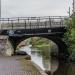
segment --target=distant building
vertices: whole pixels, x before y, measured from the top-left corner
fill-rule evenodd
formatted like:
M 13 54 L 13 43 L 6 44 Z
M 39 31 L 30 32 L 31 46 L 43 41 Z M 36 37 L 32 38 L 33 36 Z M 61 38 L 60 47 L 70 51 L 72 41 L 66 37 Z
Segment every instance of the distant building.
M 75 0 L 73 0 L 73 13 L 75 13 Z

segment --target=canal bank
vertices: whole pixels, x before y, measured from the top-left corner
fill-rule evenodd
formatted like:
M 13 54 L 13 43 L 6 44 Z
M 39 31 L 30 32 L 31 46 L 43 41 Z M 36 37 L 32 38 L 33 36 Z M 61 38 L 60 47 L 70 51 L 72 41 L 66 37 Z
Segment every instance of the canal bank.
M 39 75 L 51 75 L 51 71 L 49 70 L 44 70 L 34 62 L 31 60 L 31 56 L 30 55 L 27 55 L 23 56 L 18 56 L 15 58 L 19 57 L 20 58 L 16 60 L 20 60 L 22 64 L 22 66 L 26 68 L 26 65 L 28 65 L 27 68 L 29 71 L 30 69 L 34 71 L 32 71 L 33 73 L 35 70 L 32 68 L 31 67 L 31 66 L 35 68 L 37 71 L 37 72 L 34 73 L 36 74 L 33 75 L 39 74 L 37 73 L 38 72 L 41 74 Z M 28 69 L 29 64 L 30 66 Z
M 42 73 L 40 72 L 39 71 L 33 64 L 31 61 L 32 60 L 26 60 L 26 57 L 24 56 L 9 56 L 11 57 L 5 56 L 0 56 L 0 75 L 48 75 L 44 73 L 46 72 L 42 71 Z
M 31 57 L 31 58 L 30 62 L 34 64 L 33 65 L 37 68 L 36 69 L 40 71 L 38 72 L 42 72 L 42 71 L 46 73 L 46 72 L 49 73 L 49 75 L 75 75 L 75 64 L 70 62 L 69 64 L 67 61 L 67 63 L 63 61 L 60 62 L 59 60 L 51 60 L 53 59 L 50 60 L 46 58 L 45 59 L 45 54 L 44 55 L 42 54 L 43 52 L 34 48 L 34 50 L 32 47 L 31 54 L 29 51 L 29 53 Z M 25 47 L 28 49 L 26 50 L 27 52 L 29 48 L 30 51 L 30 48 Z M 48 70 L 48 67 L 50 67 L 50 70 Z M 46 52 L 45 52 L 47 55 L 48 55 Z M 46 49 L 46 51 L 47 51 L 47 50 Z M 24 62 L 25 62 L 25 61 L 24 60 Z M 48 63 L 48 61 L 49 61 L 49 62 Z M 33 68 L 33 70 L 34 70 L 34 69 Z M 48 71 L 49 71 L 50 72 L 48 72 Z M 52 74 L 50 74 L 50 73 L 51 73 Z
M 21 64 L 23 66 L 23 69 L 28 71 L 31 72 L 31 75 L 48 75 L 48 74 L 46 74 L 44 70 L 41 69 L 38 65 L 33 62 L 33 61 L 27 59 L 26 57 L 20 57 L 19 59 L 16 60 L 19 60 L 21 62 Z M 49 75 L 51 75 L 49 74 Z
M 51 67 L 50 58 L 48 54 L 49 52 L 47 50 L 43 51 L 45 50 L 41 51 L 43 50 L 39 50 L 35 48 L 31 48 L 28 46 L 24 46 L 26 47 L 22 47 L 20 50 L 20 51 L 24 51 L 25 52 L 29 55 L 31 56 L 31 61 L 38 65 L 43 71 L 50 71 L 51 69 Z

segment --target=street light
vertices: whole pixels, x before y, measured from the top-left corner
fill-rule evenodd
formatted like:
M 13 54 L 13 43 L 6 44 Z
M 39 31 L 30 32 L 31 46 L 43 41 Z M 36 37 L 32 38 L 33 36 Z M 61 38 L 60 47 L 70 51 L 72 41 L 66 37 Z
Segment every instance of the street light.
M 73 0 L 73 14 L 75 11 L 75 0 Z
M 1 0 L 0 1 L 0 20 L 1 18 Z M 0 22 L 0 30 L 1 28 L 1 20 Z
M 0 19 L 1 17 L 1 0 L 0 1 Z

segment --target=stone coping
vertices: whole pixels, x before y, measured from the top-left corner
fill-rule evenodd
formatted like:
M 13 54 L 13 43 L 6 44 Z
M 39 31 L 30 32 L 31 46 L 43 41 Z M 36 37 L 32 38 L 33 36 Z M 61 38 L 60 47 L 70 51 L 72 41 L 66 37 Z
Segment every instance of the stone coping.
M 32 61 L 31 60 L 32 65 L 42 74 L 40 75 L 49 75 L 47 74 L 46 74 L 44 70 L 43 70 L 36 64 Z
M 0 39 L 7 39 L 8 37 L 9 36 L 1 35 L 0 34 Z

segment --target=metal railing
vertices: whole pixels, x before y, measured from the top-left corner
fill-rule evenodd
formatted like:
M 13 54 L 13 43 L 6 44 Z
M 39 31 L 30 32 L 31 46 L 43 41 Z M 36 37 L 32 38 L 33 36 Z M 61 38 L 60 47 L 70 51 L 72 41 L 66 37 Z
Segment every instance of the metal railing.
M 68 17 L 60 16 L 50 16 L 46 17 L 23 17 L 9 18 L 0 18 L 0 29 L 4 29 L 2 30 L 7 29 L 33 29 L 46 28 L 60 27 L 61 27 L 65 26 L 64 22 L 64 18 L 65 19 Z

